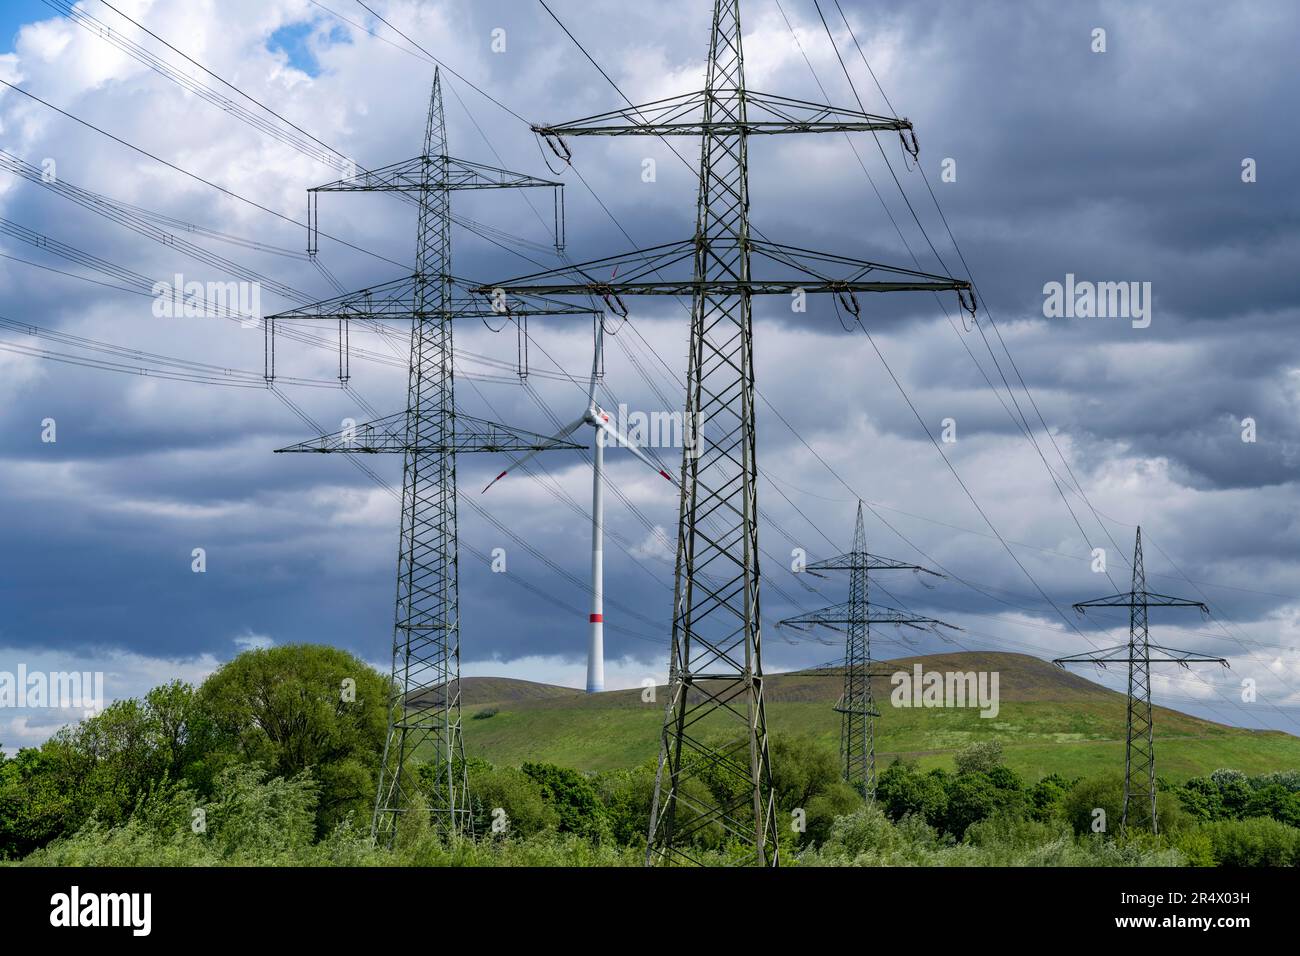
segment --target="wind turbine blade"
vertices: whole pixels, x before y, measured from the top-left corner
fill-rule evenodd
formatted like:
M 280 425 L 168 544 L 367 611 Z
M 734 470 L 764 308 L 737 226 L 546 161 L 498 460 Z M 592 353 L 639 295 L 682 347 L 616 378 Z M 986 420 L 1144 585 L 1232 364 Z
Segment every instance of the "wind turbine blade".
M 615 426 L 610 422 L 608 414 L 596 407 L 595 412 L 597 427 L 615 438 L 621 447 L 627 448 L 634 456 L 653 469 L 664 478 L 676 485 L 677 481 L 673 476 L 663 469 Z
M 512 466 L 504 470 L 482 489 L 481 494 L 485 493 L 496 483 L 506 476 L 510 471 L 521 467 L 545 449 L 537 449 L 513 462 Z M 556 442 L 562 441 L 587 422 L 585 416 L 567 426 L 551 438 Z
M 603 344 L 603 315 L 596 318 L 600 324 L 596 336 L 596 343 L 593 352 L 593 363 L 587 396 L 589 409 L 595 406 L 595 392 L 598 374 L 599 360 Z

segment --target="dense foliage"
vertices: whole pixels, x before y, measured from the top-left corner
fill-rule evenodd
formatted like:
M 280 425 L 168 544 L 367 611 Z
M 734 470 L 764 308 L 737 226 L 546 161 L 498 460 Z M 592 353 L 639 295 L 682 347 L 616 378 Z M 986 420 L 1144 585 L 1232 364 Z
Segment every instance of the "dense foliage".
M 593 773 L 537 762 L 503 768 L 472 757 L 467 763 L 476 838 L 449 842 L 432 833 L 426 814 L 406 814 L 393 848 L 373 847 L 367 831 L 386 723 L 387 682 L 353 656 L 328 647 L 299 645 L 247 652 L 223 667 L 196 689 L 178 682 L 156 688 L 141 700 L 120 701 L 43 744 L 0 760 L 0 858 L 46 865 L 634 865 L 642 862 L 655 773 L 654 761 L 630 769 Z M 807 865 L 1159 865 L 1300 866 L 1300 770 L 1255 777 L 1226 769 L 1176 785 L 1161 781 L 1158 797 L 1159 835 L 1144 832 L 1138 819 L 1119 833 L 1123 781 L 1118 775 L 1069 780 L 1054 774 L 1030 783 L 1005 765 L 998 744 L 976 744 L 956 753 L 952 769 L 923 769 L 898 760 L 880 769 L 876 800 L 869 803 L 840 779 L 837 755 L 810 739 L 777 735 L 771 742 L 781 848 L 785 862 Z M 715 769 L 700 767 L 686 785 L 687 797 L 727 799 L 735 783 Z M 717 825 L 692 830 L 699 852 L 722 861 L 734 852 Z M 681 802 L 678 819 L 689 824 L 689 799 Z

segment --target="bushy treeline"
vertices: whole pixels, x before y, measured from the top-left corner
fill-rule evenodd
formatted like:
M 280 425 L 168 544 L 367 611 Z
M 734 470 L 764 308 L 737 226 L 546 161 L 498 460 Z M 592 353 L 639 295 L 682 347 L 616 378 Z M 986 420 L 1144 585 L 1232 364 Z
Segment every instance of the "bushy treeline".
M 21 749 L 11 760 L 0 755 L 0 858 L 15 858 L 91 825 L 109 828 L 127 823 L 145 800 L 165 792 L 188 802 L 193 812 L 220 798 L 223 772 L 258 772 L 271 779 L 308 781 L 316 793 L 311 820 L 315 835 L 324 836 L 345 820 L 367 812 L 373 803 L 378 763 L 386 732 L 387 681 L 351 654 L 325 646 L 297 645 L 245 652 L 214 673 L 198 689 L 178 681 L 154 689 L 142 699 L 117 700 L 97 715 L 59 732 L 38 748 Z
M 1054 773 L 1030 784 L 1002 763 L 1000 746 L 996 743 L 975 744 L 956 754 L 955 769 L 921 771 L 914 763 L 894 762 L 881 773 L 876 791 L 880 819 L 863 832 L 874 833 L 887 822 L 892 829 L 866 852 L 868 861 L 887 862 L 896 854 L 909 861 L 919 848 L 924 851 L 916 861 L 967 863 L 990 858 L 1017 865 L 1104 864 L 1108 859 L 1127 866 L 1133 855 L 1161 865 L 1300 866 L 1300 817 L 1300 773 L 1294 771 L 1250 777 L 1235 770 L 1222 770 L 1178 785 L 1157 781 L 1157 834 L 1150 833 L 1149 817 L 1140 799 L 1131 802 L 1127 832 L 1120 834 L 1123 809 L 1123 776 L 1114 774 L 1068 780 Z
M 467 763 L 476 838 L 447 842 L 432 831 L 427 814 L 405 813 L 392 847 L 376 848 L 368 832 L 386 726 L 386 680 L 352 656 L 332 648 L 303 645 L 246 652 L 196 688 L 173 682 L 137 700 L 120 701 L 41 745 L 0 761 L 0 858 L 49 865 L 633 865 L 642 863 L 655 771 L 653 761 L 631 769 L 590 773 L 539 762 L 502 768 L 473 757 Z M 1300 771 L 1254 777 L 1228 770 L 1159 789 L 1159 834 L 1152 835 L 1135 819 L 1121 836 L 1122 777 L 1116 775 L 1067 780 L 1055 774 L 1030 783 L 1004 764 L 998 744 L 976 744 L 956 754 L 953 768 L 922 770 L 914 763 L 896 760 L 879 772 L 876 801 L 869 803 L 839 778 L 837 754 L 810 739 L 775 735 L 771 747 L 782 858 L 799 865 L 1300 865 Z M 690 804 L 738 800 L 737 782 L 717 768 L 699 766 L 686 781 L 677 821 L 703 859 L 727 863 L 738 852 L 717 824 L 695 827 Z M 428 783 L 419 767 L 409 783 L 417 790 Z

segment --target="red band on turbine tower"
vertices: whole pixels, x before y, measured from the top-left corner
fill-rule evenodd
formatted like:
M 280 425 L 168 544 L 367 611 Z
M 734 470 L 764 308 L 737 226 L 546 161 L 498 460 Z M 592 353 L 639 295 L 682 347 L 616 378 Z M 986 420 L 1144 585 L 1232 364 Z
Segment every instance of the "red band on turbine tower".
M 603 623 L 603 614 L 591 614 L 589 618 L 591 623 Z

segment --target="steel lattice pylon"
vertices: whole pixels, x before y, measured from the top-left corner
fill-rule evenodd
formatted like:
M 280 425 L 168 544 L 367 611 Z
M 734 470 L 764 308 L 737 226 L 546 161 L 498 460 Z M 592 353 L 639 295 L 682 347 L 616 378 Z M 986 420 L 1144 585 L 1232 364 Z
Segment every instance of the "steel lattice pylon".
M 690 239 L 481 287 L 480 294 L 600 295 L 616 311 L 624 311 L 621 295 L 689 295 L 693 299 L 685 419 L 699 424 L 696 445 L 684 449 L 668 693 L 648 839 L 647 862 L 701 862 L 695 837 L 719 830 L 740 861 L 775 866 L 779 860 L 764 705 L 760 621 L 751 296 L 763 294 L 833 293 L 856 315 L 858 291 L 956 290 L 973 311 L 969 282 L 775 244 L 750 232 L 747 148 L 753 135 L 912 129 L 908 120 L 828 107 L 746 89 L 739 0 L 715 0 L 704 90 L 559 125 L 533 127 L 563 159 L 570 154 L 564 136 L 684 135 L 702 138 L 695 234 Z M 752 260 L 779 271 L 767 278 L 751 275 Z M 604 280 L 612 268 L 619 280 Z
M 876 779 L 875 768 L 874 719 L 880 716 L 875 704 L 872 689 L 870 624 L 891 624 L 919 629 L 943 627 L 957 629 L 936 619 L 908 614 L 900 610 L 868 602 L 868 572 L 874 570 L 909 570 L 938 577 L 942 576 L 921 566 L 897 561 L 867 552 L 863 509 L 859 501 L 852 551 L 836 557 L 808 564 L 805 570 L 812 573 L 829 570 L 846 570 L 850 572 L 849 599 L 847 603 L 780 621 L 778 627 L 823 626 L 845 631 L 846 638 L 843 672 L 844 690 L 835 708 L 841 715 L 841 764 L 843 779 L 868 799 L 874 799 Z
M 1130 802 L 1136 794 L 1141 794 L 1143 802 L 1141 817 L 1148 815 L 1152 832 L 1157 832 L 1156 783 L 1150 669 L 1152 663 L 1176 663 L 1186 668 L 1189 663 L 1218 663 L 1226 667 L 1227 661 L 1221 658 L 1198 656 L 1194 653 L 1151 644 L 1149 640 L 1148 607 L 1196 607 L 1208 615 L 1209 608 L 1203 603 L 1150 592 L 1146 588 L 1140 526 L 1136 533 L 1131 591 L 1075 604 L 1074 608 L 1081 613 L 1088 607 L 1127 607 L 1130 612 L 1130 635 L 1129 644 L 1057 659 L 1053 663 L 1063 666 L 1067 663 L 1095 663 L 1103 667 L 1110 663 L 1125 663 L 1128 667 L 1125 773 L 1121 822 L 1121 832 L 1128 827 Z M 1151 657 L 1153 648 L 1161 656 Z
M 268 317 L 268 334 L 273 337 L 277 322 L 308 320 L 349 321 L 367 319 L 400 319 L 412 322 L 406 411 L 278 451 L 353 454 L 399 453 L 404 457 L 389 729 L 381 764 L 372 828 L 374 837 L 387 843 L 419 790 L 437 829 L 444 834 L 470 830 L 470 802 L 462 739 L 459 669 L 460 635 L 458 595 L 456 454 L 483 451 L 508 452 L 582 448 L 576 444 L 458 414 L 455 402 L 453 319 L 502 316 L 500 309 L 486 307 L 479 297 L 456 296 L 451 266 L 451 194 L 452 190 L 537 187 L 559 189 L 561 184 L 448 157 L 440 75 L 435 71 L 422 155 L 413 159 L 312 189 L 309 222 L 316 228 L 315 195 L 320 192 L 395 192 L 413 198 L 419 209 L 415 275 Z M 512 314 L 589 314 L 592 310 L 537 299 L 515 304 Z M 427 760 L 428 773 L 421 780 L 413 770 L 416 759 Z

